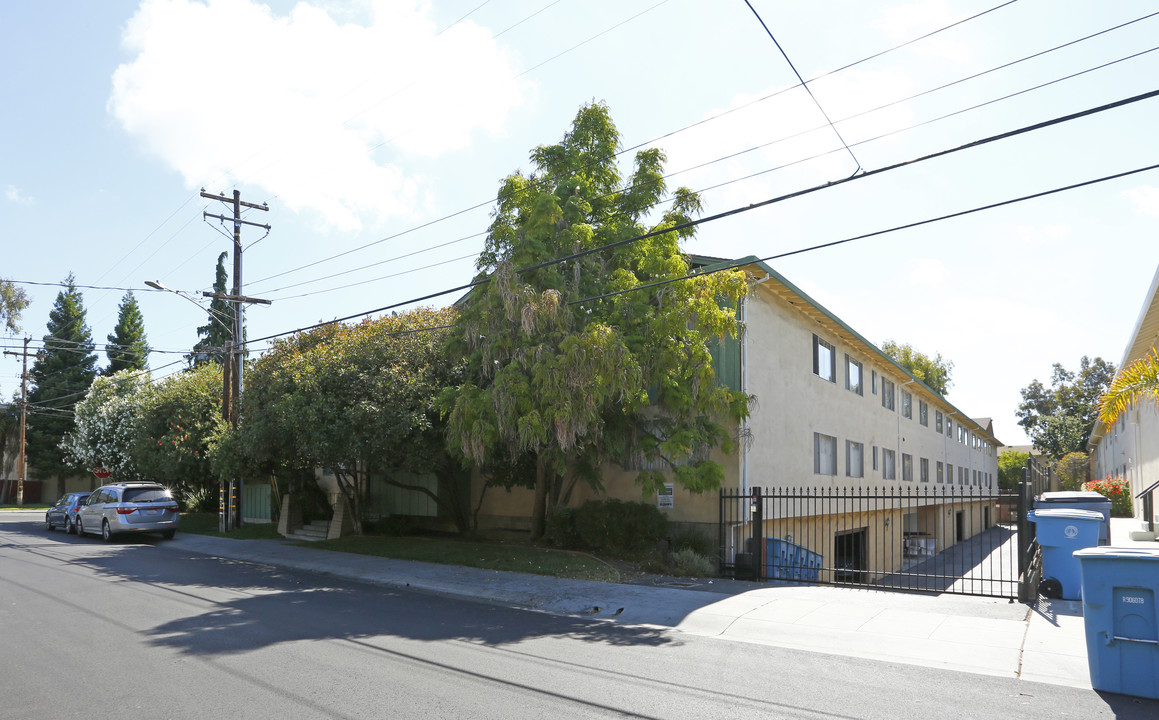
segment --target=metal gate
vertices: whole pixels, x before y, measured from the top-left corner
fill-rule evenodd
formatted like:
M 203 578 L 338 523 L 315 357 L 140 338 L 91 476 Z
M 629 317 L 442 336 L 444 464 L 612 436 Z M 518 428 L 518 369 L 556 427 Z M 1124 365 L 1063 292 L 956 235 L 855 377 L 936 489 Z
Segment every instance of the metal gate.
M 1020 599 L 1026 566 L 1026 510 L 1030 487 L 1024 482 L 1018 492 L 1000 492 L 997 488 L 962 485 L 945 485 L 933 488 L 908 485 L 836 488 L 753 488 L 747 493 L 725 490 L 720 493 L 720 565 L 722 574 L 759 580 L 833 584 L 888 590 L 966 594 Z

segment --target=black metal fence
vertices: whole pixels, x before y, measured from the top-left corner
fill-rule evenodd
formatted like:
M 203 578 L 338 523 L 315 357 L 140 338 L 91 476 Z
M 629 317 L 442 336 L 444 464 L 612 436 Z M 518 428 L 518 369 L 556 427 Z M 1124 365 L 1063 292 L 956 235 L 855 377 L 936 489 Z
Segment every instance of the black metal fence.
M 987 487 L 950 485 L 934 488 L 895 485 L 883 487 L 821 488 L 753 488 L 747 493 L 725 490 L 720 493 L 720 565 L 722 574 L 761 580 L 837 584 L 891 590 L 917 591 L 1020 598 L 1023 543 L 1018 540 L 1025 525 L 1026 492 L 1010 493 Z
M 1042 493 L 1058 489 L 1058 482 L 1049 466 L 1036 460 L 1031 455 L 1023 471 L 1023 481 L 1019 486 L 1017 493 L 1018 503 L 1018 565 L 1020 584 L 1019 601 L 1032 601 L 1037 595 L 1039 582 L 1041 578 L 1041 553 L 1036 539 L 1035 524 L 1028 521 L 1027 515 L 1034 505 L 1034 499 Z

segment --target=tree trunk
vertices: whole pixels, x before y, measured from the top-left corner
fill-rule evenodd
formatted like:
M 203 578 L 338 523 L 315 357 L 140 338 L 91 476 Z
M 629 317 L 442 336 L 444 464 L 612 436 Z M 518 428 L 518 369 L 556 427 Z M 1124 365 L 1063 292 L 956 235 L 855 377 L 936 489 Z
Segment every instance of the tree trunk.
M 531 539 L 536 540 L 542 538 L 545 530 L 546 512 L 549 487 L 549 479 L 545 466 L 542 458 L 537 460 L 536 471 L 536 477 L 531 522 Z

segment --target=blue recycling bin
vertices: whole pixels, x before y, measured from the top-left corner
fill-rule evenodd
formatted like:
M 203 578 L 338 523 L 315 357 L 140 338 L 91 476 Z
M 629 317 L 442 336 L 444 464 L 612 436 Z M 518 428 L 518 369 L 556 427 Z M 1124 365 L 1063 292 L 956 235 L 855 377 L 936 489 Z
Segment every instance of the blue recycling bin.
M 1159 592 L 1159 548 L 1094 547 L 1077 551 L 1075 555 L 1080 564 L 1083 589 L 1083 610 L 1088 661 L 1092 687 L 1098 690 L 1159 699 L 1159 608 L 1156 603 Z
M 1043 582 L 1039 587 L 1044 595 L 1069 600 L 1081 600 L 1081 573 L 1078 560 L 1073 557 L 1074 551 L 1097 546 L 1100 527 L 1104 520 L 1100 513 L 1088 510 L 1047 508 L 1033 510 L 1028 518 L 1036 524 L 1036 536 L 1042 551 L 1042 564 Z
M 1034 509 L 1074 509 L 1087 510 L 1101 513 L 1104 519 L 1104 524 L 1100 527 L 1098 545 L 1110 545 L 1110 524 L 1112 501 L 1099 493 L 1092 491 L 1062 491 L 1060 492 L 1045 492 L 1036 497 L 1034 501 Z

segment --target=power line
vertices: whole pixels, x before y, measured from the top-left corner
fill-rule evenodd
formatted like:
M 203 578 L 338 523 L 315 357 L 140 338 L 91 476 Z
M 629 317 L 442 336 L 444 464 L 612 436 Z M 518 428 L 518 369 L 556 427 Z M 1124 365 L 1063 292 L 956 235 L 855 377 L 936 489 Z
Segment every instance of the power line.
M 748 0 L 744 1 L 780 52 L 798 80 L 801 87 L 805 89 L 816 106 L 856 164 L 855 174 L 861 170 L 861 165 L 853 152 L 810 88 L 808 84 L 799 73 L 789 57 L 760 15 Z
M 846 178 L 776 196 L 756 203 L 645 233 L 612 243 L 571 254 L 519 269 L 515 273 L 520 274 L 566 262 L 649 238 L 712 222 L 792 199 L 928 161 L 1018 136 L 1157 97 L 1159 89 L 1145 93 L 983 138 L 961 145 L 868 171 Z M 264 341 L 417 303 L 452 293 L 464 291 L 489 282 L 489 276 L 469 283 L 329 321 L 258 338 L 252 342 Z M 1097 182 L 1150 169 L 1150 167 L 1091 182 Z
M 495 202 L 492 197 L 484 201 L 435 219 L 345 251 L 252 281 L 255 286 L 264 282 L 328 262 L 400 237 L 488 206 Z M 999 5 L 871 55 L 837 69 L 826 72 L 811 78 L 807 82 L 812 82 L 823 77 L 837 73 L 937 34 L 943 31 L 983 16 L 994 11 L 1013 4 L 1017 0 L 1010 0 Z M 618 156 L 651 145 L 680 133 L 721 118 L 789 91 L 796 86 L 792 86 L 754 100 L 745 104 L 652 138 L 648 140 L 626 148 L 615 154 Z M 563 178 L 547 178 L 546 181 Z
M 1046 87 L 1159 50 L 1158 46 L 1137 53 L 1018 91 L 933 118 L 853 143 L 853 148 L 920 127 Z M 860 117 L 987 74 L 1097 36 L 1159 14 L 1159 12 L 1120 25 L 990 69 L 839 119 L 838 122 Z M 487 234 L 483 231 L 454 240 L 420 249 L 412 252 L 320 277 L 280 287 L 265 292 L 272 294 L 280 291 L 350 274 L 461 242 Z M 668 179 L 811 133 L 827 126 L 820 125 L 803 131 L 663 175 Z M 293 299 L 345 289 L 403 275 L 456 261 L 470 256 L 462 256 L 447 261 L 331 288 L 277 298 L 282 300 Z M 832 154 L 834 150 L 827 151 L 696 190 L 700 194 Z M 633 189 L 628 187 L 599 197 L 604 199 Z

